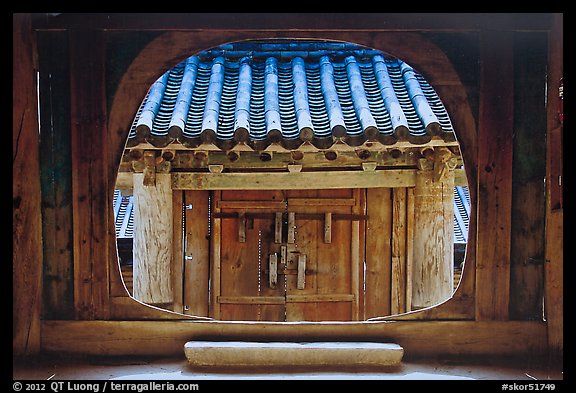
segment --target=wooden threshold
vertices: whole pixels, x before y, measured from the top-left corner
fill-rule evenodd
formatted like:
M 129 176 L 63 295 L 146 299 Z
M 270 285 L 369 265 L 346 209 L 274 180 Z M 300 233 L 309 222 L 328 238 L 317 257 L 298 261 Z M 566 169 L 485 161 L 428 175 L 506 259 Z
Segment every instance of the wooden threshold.
M 190 366 L 197 368 L 215 367 L 220 368 L 235 367 L 249 368 L 258 367 L 289 367 L 320 368 L 325 369 L 335 367 L 386 367 L 399 365 L 404 353 L 403 348 L 397 344 L 376 342 L 291 342 L 207 341 L 190 341 L 185 344 L 184 351 Z

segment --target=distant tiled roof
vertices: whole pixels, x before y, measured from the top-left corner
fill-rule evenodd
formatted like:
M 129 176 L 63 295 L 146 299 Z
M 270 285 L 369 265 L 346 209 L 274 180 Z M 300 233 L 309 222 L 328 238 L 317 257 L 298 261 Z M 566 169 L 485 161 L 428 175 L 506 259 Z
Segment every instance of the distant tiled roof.
M 470 205 L 468 188 L 458 186 L 454 188 L 454 243 L 467 243 L 469 223 Z M 117 238 L 133 238 L 133 197 L 130 195 L 122 195 L 119 190 L 115 190 L 114 195 L 114 207 L 116 234 Z
M 241 142 L 256 150 L 262 150 L 272 143 L 277 143 L 287 149 L 296 149 L 306 141 L 322 150 L 339 140 L 351 146 L 358 146 L 368 141 L 391 145 L 402 139 L 418 145 L 428 143 L 433 137 L 448 141 L 455 141 L 452 124 L 442 103 L 434 90 L 419 73 L 409 65 L 380 51 L 349 43 L 300 40 L 277 40 L 273 41 L 246 41 L 224 45 L 193 55 L 164 74 L 152 85 L 135 118 L 129 134 L 127 148 L 146 142 L 156 147 L 165 147 L 174 141 L 192 149 L 204 143 L 211 143 L 226 151 Z
M 456 186 L 454 189 L 454 243 L 467 243 L 469 226 L 470 206 L 470 199 L 468 187 Z
M 114 190 L 114 201 L 113 203 L 116 233 L 117 238 L 133 238 L 133 196 L 122 195 L 121 190 Z

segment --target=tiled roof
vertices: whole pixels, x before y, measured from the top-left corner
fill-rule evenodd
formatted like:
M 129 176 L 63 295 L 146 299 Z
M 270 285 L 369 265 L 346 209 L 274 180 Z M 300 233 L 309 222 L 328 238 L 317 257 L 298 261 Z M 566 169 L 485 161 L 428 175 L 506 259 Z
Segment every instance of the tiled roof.
M 468 188 L 458 186 L 454 188 L 454 243 L 467 243 L 469 223 L 470 207 Z M 114 195 L 114 213 L 117 238 L 133 238 L 133 196 L 129 195 L 122 195 L 119 190 L 115 190 Z
M 204 143 L 212 143 L 225 151 L 242 142 L 255 150 L 263 150 L 272 143 L 278 143 L 286 149 L 296 149 L 307 141 L 321 150 L 340 140 L 350 146 L 358 146 L 368 141 L 391 145 L 402 139 L 417 144 L 425 144 L 434 137 L 447 141 L 455 141 L 454 131 L 445 108 L 434 90 L 419 73 L 406 63 L 379 51 L 348 43 L 298 40 L 246 41 L 224 45 L 193 55 L 164 74 L 152 85 L 135 118 L 129 134 L 127 148 L 146 142 L 156 147 L 165 147 L 175 142 L 192 149 Z

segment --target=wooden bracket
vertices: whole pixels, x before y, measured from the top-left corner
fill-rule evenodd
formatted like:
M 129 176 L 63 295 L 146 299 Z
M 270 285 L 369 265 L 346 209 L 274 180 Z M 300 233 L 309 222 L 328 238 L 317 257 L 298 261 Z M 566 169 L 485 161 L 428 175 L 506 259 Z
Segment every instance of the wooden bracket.
M 364 162 L 361 164 L 362 166 L 363 171 L 375 171 L 377 166 L 377 162 Z
M 156 182 L 156 152 L 154 151 L 146 150 L 143 155 L 144 166 L 143 173 L 144 174 L 143 179 L 143 186 L 155 186 Z
M 434 151 L 434 164 L 433 169 L 434 173 L 433 180 L 435 182 L 441 181 L 447 174 L 449 169 L 449 165 L 448 163 L 452 157 L 452 154 L 449 149 L 445 148 L 436 148 Z
M 287 167 L 288 171 L 291 173 L 296 173 L 301 172 L 302 168 L 302 165 L 300 164 L 289 164 Z
M 222 173 L 224 166 L 220 164 L 210 164 L 209 166 L 208 164 L 208 168 L 210 172 L 211 173 Z

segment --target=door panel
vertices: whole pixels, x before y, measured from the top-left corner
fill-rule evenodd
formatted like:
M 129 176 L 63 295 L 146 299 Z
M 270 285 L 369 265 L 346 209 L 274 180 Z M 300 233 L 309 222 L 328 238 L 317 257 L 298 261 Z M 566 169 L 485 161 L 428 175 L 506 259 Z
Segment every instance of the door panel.
M 213 269 L 220 277 L 216 306 L 220 319 L 230 320 L 281 321 L 343 321 L 356 320 L 360 314 L 359 278 L 361 269 L 360 256 L 364 241 L 359 237 L 365 233 L 359 230 L 364 211 L 362 194 L 365 190 L 347 190 L 262 191 L 254 192 L 222 192 L 216 206 L 215 218 L 220 219 L 219 232 L 213 235 L 220 237 L 220 254 L 219 269 Z M 275 287 L 270 286 L 270 270 L 277 272 Z M 270 269 L 270 255 L 276 261 L 275 268 Z
M 288 196 L 288 211 L 295 211 L 295 224 L 296 228 L 295 245 L 296 251 L 306 255 L 307 262 L 306 271 L 306 282 L 304 290 L 296 287 L 296 278 L 292 276 L 287 277 L 287 291 L 286 318 L 290 321 L 302 321 L 354 320 L 353 308 L 358 304 L 354 300 L 359 295 L 352 292 L 352 264 L 358 269 L 358 261 L 353 261 L 351 247 L 353 242 L 351 241 L 353 221 L 346 219 L 332 219 L 328 239 L 331 243 L 326 243 L 325 228 L 325 213 L 332 213 L 332 216 L 352 214 L 355 201 L 352 190 L 309 190 L 305 191 L 289 191 Z

